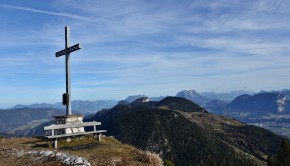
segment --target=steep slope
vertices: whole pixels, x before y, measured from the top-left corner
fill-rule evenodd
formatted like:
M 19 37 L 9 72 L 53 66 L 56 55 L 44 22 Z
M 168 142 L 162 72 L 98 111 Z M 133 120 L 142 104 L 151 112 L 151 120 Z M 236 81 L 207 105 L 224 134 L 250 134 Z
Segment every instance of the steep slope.
M 290 102 L 284 95 L 277 93 L 270 93 L 266 92 L 268 93 L 260 93 L 252 96 L 248 95 L 242 95 L 238 97 L 231 102 L 228 107 L 230 108 L 232 112 L 246 112 L 256 114 L 260 114 L 271 113 L 275 114 L 280 113 L 290 113 Z
M 190 102 L 186 102 L 183 98 L 167 97 L 159 102 L 154 102 L 127 104 L 120 104 L 110 109 L 101 111 L 89 120 L 96 120 L 102 122 L 102 127 L 108 130 L 108 134 L 114 136 L 123 142 L 128 143 L 137 147 L 155 152 L 161 154 L 164 159 L 172 160 L 177 165 L 198 165 L 204 163 L 209 164 L 214 163 L 217 165 L 252 165 L 256 163 L 259 165 L 264 165 L 265 157 L 268 153 L 273 155 L 277 150 L 279 146 L 279 141 L 280 137 L 268 131 L 259 128 L 251 127 L 230 118 L 222 117 L 207 113 L 204 109 L 193 104 L 189 109 Z
M 52 116 L 57 115 L 65 114 L 65 111 L 63 110 L 47 108 L 18 108 L 20 109 L 4 110 L 0 110 L 0 132 L 7 132 L 13 129 L 23 126 L 25 126 L 29 128 L 33 126 L 37 126 L 39 124 L 49 120 L 52 119 Z
M 282 137 L 275 134 L 265 129 L 243 123 L 231 118 L 221 115 L 208 114 L 200 113 L 193 113 L 181 112 L 182 115 L 191 121 L 197 124 L 208 131 L 212 132 L 216 136 L 227 143 L 245 152 L 253 155 L 262 160 L 266 160 L 267 154 L 272 156 L 276 154 L 279 148 L 280 142 Z

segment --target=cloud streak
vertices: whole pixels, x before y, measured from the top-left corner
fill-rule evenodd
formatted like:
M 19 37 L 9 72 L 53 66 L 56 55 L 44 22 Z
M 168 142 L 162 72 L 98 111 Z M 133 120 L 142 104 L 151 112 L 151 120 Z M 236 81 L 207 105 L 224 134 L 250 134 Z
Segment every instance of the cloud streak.
M 213 89 L 220 91 L 240 90 L 247 86 L 249 90 L 272 89 L 281 89 L 289 87 L 290 78 L 287 74 L 289 70 L 290 41 L 288 37 L 290 33 L 290 24 L 288 20 L 290 16 L 290 2 L 285 0 L 273 1 L 268 0 L 246 1 L 241 0 L 233 1 L 229 0 L 207 1 L 202 0 L 188 1 L 145 1 L 117 0 L 99 1 L 83 0 L 81 4 L 71 0 L 45 1 L 46 10 L 39 10 L 37 6 L 33 7 L 20 2 L 15 6 L 0 4 L 0 7 L 15 10 L 28 11 L 26 17 L 18 17 L 5 15 L 6 10 L 1 10 L 4 16 L 16 21 L 4 21 L 6 26 L 1 26 L 0 39 L 3 43 L 0 49 L 0 61 L 7 62 L 1 64 L 0 68 L 2 72 L 0 80 L 2 86 L 13 84 L 22 79 L 25 89 L 37 89 L 43 87 L 60 89 L 64 87 L 64 58 L 55 58 L 53 53 L 64 48 L 64 25 L 71 25 L 71 44 L 81 43 L 84 48 L 71 55 L 72 79 L 73 90 L 75 99 L 90 99 L 102 97 L 111 98 L 125 97 L 128 95 L 140 93 L 150 96 L 173 95 L 178 91 L 184 89 L 194 89 L 198 91 L 207 91 Z M 26 19 L 34 13 L 39 13 L 37 20 L 23 24 L 21 19 Z M 50 11 L 73 11 L 78 14 L 59 13 Z M 48 15 L 62 16 L 51 20 Z M 23 27 L 16 29 L 12 27 Z
M 9 9 L 13 9 L 18 10 L 31 12 L 45 14 L 58 16 L 70 18 L 81 20 L 89 20 L 85 17 L 73 14 L 67 13 L 54 12 L 50 11 L 42 10 L 31 8 L 19 6 L 16 6 L 4 4 L 0 4 L 0 7 Z

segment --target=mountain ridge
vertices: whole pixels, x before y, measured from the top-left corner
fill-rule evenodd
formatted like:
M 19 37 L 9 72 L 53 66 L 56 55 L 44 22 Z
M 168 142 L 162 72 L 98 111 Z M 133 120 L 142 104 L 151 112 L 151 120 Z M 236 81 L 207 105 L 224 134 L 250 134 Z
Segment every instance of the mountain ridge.
M 94 113 L 104 108 L 110 108 L 119 102 L 116 100 L 96 100 L 92 101 L 86 100 L 72 100 L 72 108 L 75 112 L 76 111 L 86 114 L 87 113 Z M 65 108 L 65 106 L 60 102 L 58 102 L 53 104 L 43 103 L 36 103 L 28 105 L 25 105 L 19 104 L 5 110 L 8 110 L 20 108 L 45 108 L 60 109 L 64 110 Z
M 168 97 L 162 100 L 171 100 L 167 103 L 172 103 L 172 100 L 176 99 L 174 107 L 164 104 L 164 101 L 154 102 L 136 102 L 133 104 L 119 104 L 112 108 L 100 111 L 88 121 L 96 120 L 102 122 L 102 128 L 107 129 L 109 135 L 112 135 L 122 142 L 130 144 L 142 149 L 146 149 L 162 155 L 163 159 L 167 159 L 171 160 L 178 165 L 198 165 L 206 161 L 214 161 L 221 164 L 229 163 L 233 162 L 238 165 L 254 165 L 254 163 L 261 163 L 265 162 L 267 153 L 272 154 L 276 153 L 280 143 L 279 141 L 281 137 L 269 131 L 253 126 L 253 127 L 229 118 L 225 118 L 203 111 L 205 108 L 199 107 L 198 111 L 182 111 L 188 107 L 180 108 L 176 108 L 181 106 L 185 99 L 177 97 Z M 220 119 L 213 126 L 207 123 L 213 123 L 211 119 L 206 123 L 201 117 L 208 119 L 211 115 L 214 120 Z M 238 141 L 242 138 L 250 145 L 242 144 Z M 227 157 L 230 153 L 237 155 L 236 157 Z M 194 121 L 187 119 L 194 115 Z M 248 131 L 253 132 L 251 137 L 248 136 Z M 247 152 L 253 157 L 245 157 Z M 231 134 L 236 129 L 237 133 L 233 135 Z M 268 139 L 274 142 L 267 142 Z M 194 144 L 194 147 L 188 146 Z M 217 158 L 223 158 L 223 161 Z M 198 154 L 194 153 L 198 150 Z M 213 128 L 217 126 L 219 128 Z M 264 137 L 258 137 L 262 135 Z M 193 155 L 195 157 L 189 157 Z

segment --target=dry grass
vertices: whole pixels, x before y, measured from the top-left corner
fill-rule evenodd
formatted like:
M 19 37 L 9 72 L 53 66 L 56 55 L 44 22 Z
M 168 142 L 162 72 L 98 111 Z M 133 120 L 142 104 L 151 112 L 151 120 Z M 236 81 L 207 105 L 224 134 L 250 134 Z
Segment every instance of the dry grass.
M 0 156 L 1 160 L 0 165 L 3 166 L 37 166 L 41 165 L 48 166 L 59 166 L 63 165 L 63 164 L 57 161 L 52 161 L 48 159 L 46 160 L 33 160 L 31 157 L 27 156 L 19 156 L 16 152 L 16 151 L 20 151 L 39 150 L 44 149 L 44 147 L 48 148 L 48 142 L 40 139 L 34 138 L 17 138 L 5 139 L 3 138 L 0 142 Z
M 103 138 L 100 142 L 87 137 L 82 139 L 72 141 L 71 143 L 66 143 L 65 147 L 59 148 L 64 151 L 71 154 L 85 157 L 90 161 L 92 165 L 133 165 L 131 166 L 138 165 L 158 165 L 156 164 L 150 160 L 140 160 L 140 154 L 143 153 L 139 150 L 133 147 L 126 144 L 123 144 L 116 140 L 117 139 L 107 137 Z
M 189 120 L 195 123 L 201 127 L 204 128 L 209 128 L 214 131 L 217 132 L 223 132 L 223 127 L 221 126 L 225 123 L 228 125 L 238 126 L 242 126 L 245 125 L 245 124 L 231 118 L 225 116 L 212 114 L 208 113 L 194 112 L 185 112 L 177 111 L 182 115 Z
M 153 165 L 157 165 L 161 166 L 163 165 L 163 161 L 158 154 L 152 153 L 149 151 L 139 151 L 141 150 L 137 151 L 135 155 L 137 160 L 145 163 L 149 163 Z
M 127 165 L 133 166 L 146 165 L 159 165 L 162 161 L 158 155 L 145 152 L 139 150 L 129 145 L 120 143 L 120 142 L 113 138 L 107 137 L 103 137 L 101 141 L 97 141 L 91 137 L 83 137 L 82 139 L 78 138 L 71 140 L 73 142 L 59 141 L 59 147 L 58 151 L 70 154 L 87 158 L 92 165 Z M 12 155 L 6 152 L 8 150 L 15 149 L 27 151 L 34 150 L 55 150 L 49 146 L 50 142 L 46 139 L 42 138 L 13 138 L 11 139 L 4 139 L 0 141 L 0 150 L 1 164 L 6 163 L 2 165 L 62 165 L 55 161 L 50 161 L 48 160 L 41 163 L 37 162 L 32 162 L 30 158 L 26 156 L 18 157 L 16 155 Z

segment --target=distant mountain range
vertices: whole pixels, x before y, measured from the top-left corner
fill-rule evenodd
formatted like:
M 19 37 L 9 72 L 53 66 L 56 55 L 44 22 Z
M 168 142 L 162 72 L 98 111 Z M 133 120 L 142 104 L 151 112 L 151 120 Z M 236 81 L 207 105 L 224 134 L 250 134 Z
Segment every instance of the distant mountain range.
M 229 116 L 242 121 L 249 124 L 253 124 L 270 130 L 276 133 L 287 136 L 290 139 L 290 100 L 289 96 L 290 92 L 289 90 L 284 90 L 282 91 L 269 91 L 271 92 L 262 91 L 253 95 L 244 94 L 237 97 L 229 103 L 222 102 L 218 100 L 213 100 L 206 104 L 204 107 L 210 112 L 224 115 Z
M 224 102 L 217 100 L 213 100 L 205 104 L 205 108 L 206 108 L 211 112 L 222 114 L 235 113 L 244 113 L 256 115 L 278 114 L 290 114 L 290 99 L 286 96 L 281 93 L 273 92 L 262 92 L 252 95 L 245 94 L 237 97 L 232 101 L 229 103 Z
M 248 94 L 251 95 L 257 93 L 253 91 L 246 91 L 240 90 L 242 91 L 234 91 L 226 93 L 224 92 L 219 93 L 213 92 L 202 92 L 201 94 L 202 96 L 212 100 L 219 100 L 225 102 L 230 102 L 237 97 L 244 94 Z
M 206 92 L 198 93 L 197 91 L 193 90 L 182 90 L 175 95 L 178 97 L 182 97 L 192 101 L 204 107 L 205 107 L 214 101 L 218 101 L 221 103 L 228 103 L 235 99 L 237 97 L 244 94 L 255 94 L 255 92 L 251 91 L 234 91 L 226 93 L 224 92 L 220 93 L 212 92 Z
M 102 109 L 106 108 L 110 108 L 117 104 L 119 102 L 116 100 L 99 100 L 91 101 L 73 100 L 72 103 L 72 110 L 80 112 L 84 114 L 89 113 L 94 113 Z M 54 104 L 40 103 L 28 105 L 25 105 L 19 104 L 9 109 L 26 108 L 24 107 L 31 108 L 46 108 L 61 109 L 65 109 L 65 106 L 61 103 L 59 102 Z
M 262 91 L 255 93 L 251 91 L 236 91 L 228 93 L 215 93 L 209 92 L 200 94 L 193 90 L 185 90 L 177 93 L 177 95 L 188 99 L 192 101 L 197 103 L 203 107 L 209 112 L 229 116 L 242 121 L 246 123 L 255 125 L 260 126 L 267 129 L 279 134 L 284 135 L 290 138 L 290 90 L 284 89 L 285 90 L 269 91 Z
M 266 160 L 267 155 L 275 155 L 279 149 L 281 137 L 267 130 L 257 127 L 248 125 L 233 119 L 220 115 L 216 115 L 209 113 L 203 108 L 196 104 L 186 99 L 179 97 L 167 97 L 162 100 L 157 102 L 152 101 L 146 102 L 146 96 L 129 103 L 119 104 L 112 108 L 100 111 L 94 116 L 86 120 L 89 121 L 98 121 L 102 122 L 102 128 L 107 129 L 109 135 L 112 135 L 122 142 L 129 144 L 142 149 L 151 151 L 160 154 L 164 160 L 171 160 L 177 165 L 211 165 L 211 162 L 220 164 L 217 165 L 251 165 L 260 164 L 264 165 Z
M 235 91 L 227 93 L 221 93 L 207 92 L 199 93 L 194 90 L 183 90 L 177 93 L 176 96 L 185 98 L 196 103 L 205 108 L 210 112 L 222 114 L 237 113 L 261 114 L 289 114 L 290 108 L 290 90 L 286 90 L 272 91 L 262 91 L 255 93 L 252 91 Z M 103 100 L 89 101 L 76 100 L 72 101 L 72 110 L 85 114 L 90 113 L 95 113 L 103 109 L 111 108 L 119 102 L 116 100 Z M 26 108 L 43 108 L 60 109 L 64 110 L 65 106 L 60 103 L 50 104 L 45 103 L 26 105 L 17 105 L 9 109 Z M 148 96 L 142 95 L 133 95 L 120 102 L 131 102 L 139 98 Z M 159 101 L 165 98 L 165 96 L 161 96 L 159 97 L 150 97 L 149 100 L 152 101 Z
M 72 110 L 75 111 L 79 112 L 83 114 L 88 114 L 95 113 L 103 109 L 111 108 L 116 105 L 119 101 L 117 100 L 98 100 L 92 101 L 84 100 L 86 101 L 80 100 L 73 100 L 72 103 Z M 42 103 L 38 103 L 27 105 L 19 104 L 4 110 L 8 110 L 22 108 L 45 108 L 60 109 L 64 110 L 65 108 L 65 106 L 60 102 L 58 102 L 54 104 Z M 145 97 L 145 95 L 131 95 L 133 96 L 128 96 L 124 101 L 132 102 L 133 101 L 141 97 Z M 150 97 L 150 100 L 154 101 L 158 101 L 164 98 L 165 97 L 161 96 L 159 97 Z M 1 107 L 0 109 L 1 111 Z
M 200 94 L 193 90 L 184 90 L 177 93 L 176 97 L 182 97 L 192 101 L 200 105 L 208 110 L 208 111 L 216 113 L 221 113 L 238 112 L 256 114 L 290 114 L 290 90 L 272 91 L 266 92 L 268 91 L 261 91 L 257 93 L 251 92 L 248 94 L 244 94 L 248 91 L 236 91 L 228 93 L 221 93 L 205 92 Z M 221 96 L 227 96 L 230 100 L 230 96 L 234 98 L 229 102 L 225 102 Z
M 227 93 L 204 92 L 200 94 L 193 90 L 185 90 L 178 92 L 176 96 L 179 97 L 183 97 L 193 101 L 197 103 L 198 104 L 203 105 L 209 102 L 214 99 L 220 100 L 221 101 L 228 102 L 232 100 L 241 94 L 250 94 L 253 92 L 249 93 L 245 93 L 249 91 L 235 91 Z M 94 113 L 101 110 L 102 109 L 106 108 L 110 108 L 116 105 L 119 101 L 117 100 L 99 100 L 91 101 L 85 100 L 87 101 L 79 100 L 73 100 L 72 103 L 72 109 L 85 114 L 86 113 Z M 7 109 L 11 109 L 24 108 L 26 107 L 31 108 L 48 108 L 61 109 L 65 109 L 65 106 L 60 102 L 58 102 L 53 104 L 45 103 L 36 103 L 28 105 L 19 104 Z M 141 97 L 146 97 L 146 95 L 131 95 L 133 96 L 129 96 L 124 100 L 130 102 L 131 102 Z M 161 96 L 157 97 L 150 97 L 151 102 L 152 101 L 159 101 L 166 97 L 167 96 Z
M 204 105 L 210 101 L 210 99 L 206 97 L 203 96 L 194 90 L 185 90 L 178 92 L 176 95 L 176 97 L 181 97 L 192 101 L 200 105 Z
M 134 101 L 139 98 L 148 97 L 145 95 L 131 95 L 133 96 L 129 96 L 124 100 L 130 103 Z
M 229 116 L 250 124 L 255 124 L 271 130 L 277 133 L 290 137 L 290 101 L 289 103 L 290 90 L 271 91 L 262 91 L 255 93 L 251 91 L 237 91 L 226 93 L 221 93 L 207 92 L 199 93 L 194 90 L 183 90 L 177 93 L 176 96 L 185 98 L 196 103 L 206 109 L 208 112 L 220 114 Z M 73 113 L 78 112 L 86 115 L 95 113 L 103 109 L 113 108 L 119 101 L 113 100 L 105 100 L 87 101 L 75 100 L 72 101 Z M 21 105 L 15 106 L 9 110 L 13 110 L 23 108 L 24 110 L 28 108 L 36 108 L 39 110 L 53 109 L 51 110 L 63 110 L 66 108 L 60 103 L 50 104 L 42 103 L 41 104 Z M 147 97 L 144 95 L 135 95 L 127 97 L 125 100 L 119 102 L 121 104 L 127 104 L 139 98 Z M 11 134 L 16 133 L 19 135 L 23 134 L 20 130 L 27 127 L 29 120 L 27 118 L 27 123 L 17 126 L 17 130 L 9 131 Z M 163 95 L 159 97 L 150 97 L 149 101 L 159 101 L 165 98 Z M 6 123 L 2 123 L 3 126 L 6 126 Z M 35 125 L 34 121 L 30 122 Z M 47 122 L 49 119 L 45 118 Z M 4 111 L 0 109 L 0 111 Z M 248 93 L 250 94 L 243 94 Z
M 246 94 L 240 96 L 235 99 L 228 105 L 229 109 L 233 112 L 245 112 L 255 114 L 263 114 L 267 113 L 271 114 L 275 114 L 279 113 L 284 114 L 290 113 L 290 100 L 284 95 L 279 93 L 273 92 L 267 92 L 263 93 L 259 93 L 252 96 Z
M 228 103 L 234 99 L 238 96 L 244 94 L 254 94 L 254 92 L 250 91 L 235 91 L 226 93 L 204 92 L 200 93 L 200 94 L 194 90 L 182 90 L 175 95 L 178 97 L 182 97 L 187 99 L 193 101 L 198 104 L 204 106 L 213 100 L 218 100 L 222 102 Z M 89 113 L 94 113 L 101 110 L 102 109 L 106 108 L 110 108 L 116 105 L 119 101 L 115 100 L 97 100 L 93 101 L 73 100 L 72 103 L 72 109 L 82 113 L 84 114 Z M 28 105 L 24 105 L 20 104 L 13 106 L 15 107 L 7 108 L 9 109 L 26 108 L 24 107 L 33 108 L 48 108 L 61 109 L 65 109 L 65 106 L 60 102 L 54 104 L 42 103 L 37 103 Z M 123 101 L 131 102 L 141 97 L 147 97 L 144 95 L 131 95 L 133 96 L 129 96 Z M 161 96 L 157 97 L 150 97 L 151 102 L 152 101 L 159 101 L 166 97 L 167 96 Z M 288 90 L 281 90 L 280 92 L 286 95 L 286 96 L 290 96 L 290 91 Z

